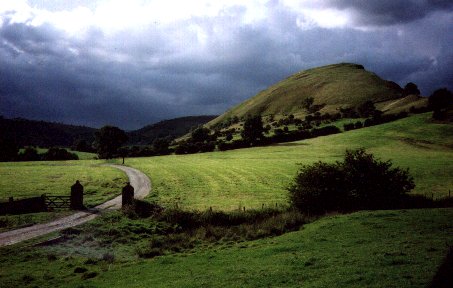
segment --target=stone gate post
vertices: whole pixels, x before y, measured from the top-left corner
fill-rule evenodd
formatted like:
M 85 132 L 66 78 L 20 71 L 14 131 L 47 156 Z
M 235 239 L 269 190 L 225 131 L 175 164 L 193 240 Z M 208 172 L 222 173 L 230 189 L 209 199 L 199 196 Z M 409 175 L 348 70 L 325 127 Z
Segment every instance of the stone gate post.
M 75 184 L 71 186 L 70 204 L 70 208 L 74 210 L 79 210 L 84 208 L 83 203 L 83 187 L 80 183 L 78 179 Z
M 133 205 L 134 197 L 134 190 L 133 186 L 130 185 L 130 182 L 127 182 L 126 186 L 123 187 L 122 192 L 122 207 L 126 206 L 127 205 Z

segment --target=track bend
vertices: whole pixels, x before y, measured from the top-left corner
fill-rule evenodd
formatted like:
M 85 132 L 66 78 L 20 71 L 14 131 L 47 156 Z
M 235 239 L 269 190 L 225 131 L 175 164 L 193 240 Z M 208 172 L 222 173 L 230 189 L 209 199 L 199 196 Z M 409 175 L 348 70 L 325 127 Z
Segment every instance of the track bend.
M 120 209 L 122 200 L 120 195 L 117 197 L 86 211 L 80 211 L 65 217 L 60 218 L 47 223 L 38 224 L 27 227 L 0 233 L 0 247 L 14 244 L 40 236 L 57 231 L 82 224 L 96 218 L 102 210 L 111 210 Z M 149 178 L 139 170 L 125 166 L 110 164 L 109 166 L 122 170 L 127 174 L 130 183 L 134 188 L 134 198 L 141 199 L 148 195 L 151 189 L 151 183 Z

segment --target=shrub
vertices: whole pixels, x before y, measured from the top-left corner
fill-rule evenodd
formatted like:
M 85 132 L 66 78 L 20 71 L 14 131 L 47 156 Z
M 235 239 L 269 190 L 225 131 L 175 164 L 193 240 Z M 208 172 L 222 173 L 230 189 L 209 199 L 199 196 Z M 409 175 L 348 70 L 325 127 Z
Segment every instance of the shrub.
M 359 149 L 355 151 L 346 151 L 344 163 L 340 163 L 345 174 L 346 194 L 352 201 L 353 209 L 383 209 L 400 207 L 403 196 L 415 187 L 413 179 L 409 174 L 408 169 L 392 168 L 392 161 L 381 161 L 377 159 L 371 154 L 366 153 L 364 149 Z
M 81 277 L 82 280 L 85 280 L 93 278 L 97 276 L 98 274 L 97 272 L 91 271 L 93 272 L 88 272 L 84 273 Z
M 347 123 L 343 125 L 344 129 L 344 131 L 347 131 L 355 129 L 355 127 L 354 123 Z
M 358 129 L 363 127 L 363 123 L 361 121 L 357 121 L 354 125 L 354 128 L 357 129 Z
M 311 133 L 313 137 L 325 136 L 338 133 L 341 133 L 341 131 L 338 127 L 331 125 L 320 128 L 315 128 L 311 130 Z
M 318 162 L 311 165 L 306 165 L 302 166 L 292 185 L 288 188 L 290 193 L 290 200 L 293 206 L 301 211 L 308 213 L 320 214 L 325 211 L 337 210 L 341 209 L 340 205 L 341 199 L 347 198 L 343 195 L 339 195 L 345 192 L 339 185 L 344 185 L 341 179 L 344 179 L 344 174 L 339 163 L 331 164 L 320 162 Z
M 61 148 L 51 147 L 47 152 L 42 155 L 42 159 L 46 161 L 63 160 L 78 160 L 78 156 L 76 154 L 68 152 L 66 149 Z
M 366 153 L 364 149 L 359 149 L 354 151 L 347 151 L 343 162 L 338 162 L 331 164 L 320 162 L 310 165 L 304 165 L 299 171 L 293 184 L 289 186 L 290 199 L 293 206 L 303 212 L 318 214 L 330 211 L 349 211 L 363 209 L 386 209 L 400 207 L 407 193 L 415 187 L 413 180 L 408 171 L 398 168 L 391 168 L 392 164 L 389 160 L 384 162 L 377 159 L 371 154 Z
M 84 273 L 88 271 L 88 269 L 84 267 L 77 267 L 74 269 L 74 273 Z

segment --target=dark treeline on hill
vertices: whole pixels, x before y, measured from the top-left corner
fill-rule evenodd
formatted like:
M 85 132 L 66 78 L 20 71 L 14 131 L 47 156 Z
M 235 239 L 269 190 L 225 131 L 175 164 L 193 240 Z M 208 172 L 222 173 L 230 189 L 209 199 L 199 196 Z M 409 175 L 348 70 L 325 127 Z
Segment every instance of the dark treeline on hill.
M 14 142 L 18 147 L 30 146 L 34 146 L 46 148 L 55 146 L 64 147 L 70 147 L 77 139 L 82 139 L 89 143 L 94 142 L 94 134 L 97 129 L 81 126 L 68 125 L 59 123 L 54 123 L 42 121 L 29 120 L 20 118 L 8 119 L 0 117 L 0 134 L 2 138 Z
M 153 143 L 156 139 L 161 138 L 168 138 L 173 139 L 184 135 L 189 132 L 192 128 L 197 126 L 202 125 L 212 120 L 218 116 L 211 115 L 205 115 L 203 116 L 190 116 L 161 121 L 159 122 L 128 133 L 129 141 L 128 139 L 128 144 L 133 145 L 148 145 Z
M 314 113 L 314 115 L 307 115 L 304 121 L 291 115 L 286 118 L 281 119 L 274 125 L 274 135 L 265 135 L 270 133 L 270 125 L 264 125 L 261 116 L 257 115 L 246 118 L 240 133 L 240 139 L 233 139 L 233 134 L 237 132 L 235 129 L 217 130 L 211 130 L 205 127 L 200 127 L 193 131 L 188 139 L 178 142 L 174 152 L 177 154 L 187 154 L 209 152 L 214 151 L 216 148 L 221 151 L 259 146 L 264 146 L 279 143 L 297 141 L 340 133 L 343 131 L 333 123 L 338 120 L 343 118 L 342 114 L 336 115 Z M 368 111 L 369 117 L 362 121 L 358 120 L 354 123 L 344 125 L 344 131 L 377 125 L 397 120 L 408 116 L 409 114 L 405 112 L 401 112 L 397 114 L 388 114 L 384 115 L 378 110 Z M 348 119 L 359 118 L 359 113 L 354 112 L 355 116 L 351 118 L 351 115 L 344 116 Z M 296 125 L 297 129 L 290 131 L 286 125 Z M 415 112 L 422 112 L 426 109 L 422 109 Z
M 21 151 L 19 149 L 15 144 L 8 141 L 9 140 L 0 139 L 0 149 L 2 152 L 0 155 L 0 162 L 15 161 L 46 161 L 69 160 L 78 160 L 79 158 L 77 154 L 69 152 L 65 148 L 52 147 L 43 153 L 39 153 L 37 149 L 31 146 L 27 147 Z
M 2 138 L 14 143 L 19 147 L 25 147 L 30 146 L 46 148 L 53 147 L 72 147 L 74 150 L 86 152 L 94 152 L 93 147 L 93 143 L 95 139 L 95 134 L 99 129 L 82 126 L 71 125 L 41 121 L 29 120 L 20 118 L 8 119 L 0 116 L 0 134 Z M 168 138 L 173 139 L 181 136 L 189 132 L 191 128 L 201 125 L 215 118 L 217 116 L 189 116 L 159 122 L 134 131 L 126 132 L 128 139 L 128 145 L 147 145 L 152 144 L 157 138 Z

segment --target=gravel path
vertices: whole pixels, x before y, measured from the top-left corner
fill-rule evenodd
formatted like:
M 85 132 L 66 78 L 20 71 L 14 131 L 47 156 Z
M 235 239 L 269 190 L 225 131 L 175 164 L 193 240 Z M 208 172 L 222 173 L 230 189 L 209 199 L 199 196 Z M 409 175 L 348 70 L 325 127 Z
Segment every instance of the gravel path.
M 120 195 L 90 210 L 77 212 L 69 216 L 64 217 L 47 223 L 39 224 L 23 228 L 0 233 L 0 247 L 10 245 L 17 243 L 53 232 L 82 224 L 91 220 L 98 216 L 100 211 L 105 210 L 109 210 L 120 209 L 122 200 Z M 125 172 L 129 178 L 129 181 L 134 188 L 134 197 L 137 199 L 143 199 L 151 191 L 151 183 L 148 177 L 137 169 L 119 165 L 107 165 L 119 169 Z

